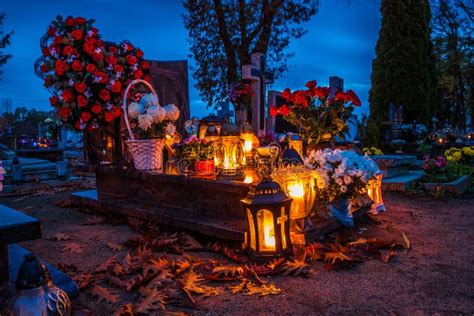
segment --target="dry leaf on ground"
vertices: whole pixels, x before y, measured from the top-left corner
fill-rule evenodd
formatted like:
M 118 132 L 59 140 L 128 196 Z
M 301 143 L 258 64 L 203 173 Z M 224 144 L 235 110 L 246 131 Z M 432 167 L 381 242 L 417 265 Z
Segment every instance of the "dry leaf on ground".
M 118 302 L 119 298 L 118 294 L 113 289 L 109 289 L 101 286 L 99 285 L 95 285 L 91 292 L 92 296 L 94 297 L 98 296 L 98 301 L 99 303 L 103 301 L 104 301 L 108 303 L 114 304 Z
M 68 251 L 72 253 L 79 254 L 83 253 L 83 250 L 84 246 L 80 244 L 72 242 L 73 243 L 67 243 L 63 246 L 62 250 L 63 252 Z

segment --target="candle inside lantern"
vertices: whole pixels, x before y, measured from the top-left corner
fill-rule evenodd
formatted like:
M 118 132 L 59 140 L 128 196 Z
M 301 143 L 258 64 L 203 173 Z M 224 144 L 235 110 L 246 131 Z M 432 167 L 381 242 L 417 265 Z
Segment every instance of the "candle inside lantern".
M 264 244 L 264 248 L 270 249 L 272 250 L 274 249 L 276 244 L 275 241 L 275 236 L 274 232 L 273 221 L 271 216 L 264 216 L 263 223 L 263 227 L 264 239 L 263 237 Z
M 252 141 L 250 140 L 245 140 L 244 143 L 244 150 L 245 154 L 251 153 L 253 146 Z
M 304 185 L 303 181 L 299 180 L 297 180 L 288 184 L 287 188 L 288 194 L 289 196 L 293 198 L 292 206 L 291 206 L 293 214 L 299 214 L 305 212 L 305 207 L 304 196 L 305 194 L 304 189 Z

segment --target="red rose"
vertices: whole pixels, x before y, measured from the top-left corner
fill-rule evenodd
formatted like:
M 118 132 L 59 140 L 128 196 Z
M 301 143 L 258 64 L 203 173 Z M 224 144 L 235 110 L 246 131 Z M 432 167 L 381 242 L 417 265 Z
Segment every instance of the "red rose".
M 143 76 L 143 72 L 140 70 L 138 70 L 134 72 L 133 75 L 135 79 L 139 79 Z
M 86 53 L 90 55 L 94 54 L 95 50 L 95 48 L 94 44 L 89 42 L 85 42 L 83 45 L 83 49 Z
M 118 50 L 115 46 L 110 46 L 109 48 L 108 46 L 108 51 L 113 53 L 114 55 L 117 54 Z
M 55 36 L 54 40 L 54 44 L 63 44 L 64 42 L 64 38 L 61 36 Z
M 134 47 L 131 43 L 127 42 L 127 49 L 128 51 L 132 51 L 134 48 Z
M 112 110 L 115 116 L 116 117 L 120 117 L 122 112 L 120 107 L 116 106 L 113 106 Z
M 60 76 L 64 75 L 68 69 L 68 65 L 63 61 L 61 60 L 57 60 L 55 66 L 55 73 Z
M 97 28 L 93 27 L 92 27 L 89 29 L 93 34 L 95 37 L 98 33 L 99 32 Z
M 287 88 L 281 93 L 281 97 L 287 100 L 288 101 L 292 100 L 291 99 L 291 90 L 288 88 Z
M 75 19 L 71 17 L 69 17 L 65 20 L 65 24 L 70 27 L 74 26 L 76 23 Z
M 121 83 L 118 81 L 117 81 L 112 85 L 111 90 L 114 93 L 120 93 L 121 91 Z
M 92 112 L 96 114 L 98 114 L 102 112 L 102 106 L 98 104 L 94 104 L 91 109 Z
M 94 61 L 98 62 L 103 60 L 104 59 L 104 55 L 101 53 L 93 53 L 93 57 Z
M 80 25 L 84 24 L 86 21 L 86 19 L 82 17 L 76 17 L 75 22 Z
M 335 93 L 334 99 L 337 101 L 341 101 L 346 102 L 346 95 L 343 91 L 339 90 Z
M 79 82 L 74 85 L 74 86 L 77 92 L 82 93 L 87 89 L 87 85 L 86 84 L 82 82 Z
M 117 72 L 123 72 L 124 70 L 122 66 L 120 65 L 115 65 L 114 67 L 114 71 Z
M 274 117 L 278 114 L 278 108 L 277 110 L 276 106 L 271 106 L 269 111 L 271 116 Z
M 281 106 L 278 109 L 278 114 L 283 115 L 281 116 L 286 116 L 290 114 L 291 112 L 290 108 L 286 105 L 285 104 Z
M 77 30 L 79 29 L 75 30 L 70 33 L 71 37 L 75 40 L 81 40 L 83 36 L 83 34 L 82 30 Z
M 81 120 L 84 122 L 88 122 L 90 120 L 91 116 L 92 115 L 88 112 L 82 112 L 81 115 Z
M 76 54 L 76 50 L 71 46 L 68 45 L 63 48 L 63 55 L 67 56 L 68 55 L 72 55 Z
M 149 75 L 145 75 L 143 79 L 144 80 L 150 83 L 151 83 L 151 76 Z
M 40 71 L 44 73 L 48 72 L 50 69 L 46 64 L 42 64 L 40 67 Z
M 70 114 L 70 109 L 67 107 L 63 107 L 59 109 L 58 114 L 65 120 L 67 120 L 69 118 Z
M 360 106 L 361 104 L 361 102 L 359 98 L 353 90 L 350 90 L 346 91 L 346 102 L 349 101 L 355 106 Z
M 42 51 L 43 56 L 49 56 L 50 54 L 50 52 L 48 48 L 44 47 L 41 49 Z
M 52 78 L 51 76 L 47 76 L 44 81 L 44 86 L 47 88 L 51 86 L 52 86 Z
M 319 98 L 324 98 L 328 96 L 330 92 L 330 88 L 328 87 L 316 87 L 314 90 L 315 95 Z
M 64 100 L 62 101 L 69 102 L 73 101 L 74 97 L 73 93 L 69 90 L 63 90 L 61 94 L 61 98 Z
M 47 32 L 49 36 L 54 36 L 56 32 L 56 28 L 52 26 L 49 27 Z
M 53 96 L 49 98 L 50 104 L 55 107 L 59 104 L 59 98 L 57 96 Z
M 77 98 L 77 103 L 79 107 L 83 107 L 87 106 L 88 102 L 87 98 L 85 96 L 81 95 L 80 94 Z
M 137 63 L 137 58 L 135 56 L 131 55 L 127 55 L 126 58 L 126 60 L 129 65 L 133 65 L 133 64 Z
M 304 106 L 302 107 L 307 107 L 308 105 L 307 94 L 306 92 L 302 90 L 297 90 L 299 91 L 294 92 L 291 97 L 294 103 L 294 104 Z
M 92 73 L 96 70 L 96 66 L 93 64 L 88 64 L 86 67 L 86 71 L 90 73 Z
M 117 58 L 115 56 L 111 55 L 110 55 L 106 57 L 106 61 L 108 64 L 115 65 L 117 62 Z
M 83 70 L 83 66 L 81 62 L 79 60 L 75 60 L 72 64 L 72 70 L 78 72 L 82 71 Z
M 105 120 L 108 122 L 112 121 L 115 117 L 114 113 L 107 111 L 104 116 Z
M 95 76 L 100 77 L 100 83 L 106 83 L 108 81 L 108 77 L 107 74 L 101 71 L 96 71 L 94 74 Z
M 103 100 L 103 101 L 107 101 L 110 100 L 110 94 L 108 90 L 104 89 L 102 89 L 99 94 L 99 98 Z
M 310 80 L 312 81 L 308 81 L 305 85 L 308 89 L 313 89 L 315 88 L 317 83 L 316 80 Z
M 145 60 L 143 60 L 142 62 L 141 60 L 140 67 L 143 69 L 148 69 L 149 67 L 149 62 Z
M 135 56 L 138 58 L 142 58 L 144 54 L 142 50 L 141 49 L 137 49 L 135 53 Z

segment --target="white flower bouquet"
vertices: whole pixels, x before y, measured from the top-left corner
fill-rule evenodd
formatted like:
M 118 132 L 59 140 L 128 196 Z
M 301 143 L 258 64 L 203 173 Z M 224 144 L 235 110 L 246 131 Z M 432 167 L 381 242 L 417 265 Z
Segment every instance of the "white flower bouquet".
M 146 94 L 137 102 L 131 103 L 128 107 L 128 116 L 133 133 L 140 139 L 151 139 L 162 138 L 166 135 L 172 135 L 176 132 L 175 121 L 180 117 L 180 111 L 176 106 L 172 104 L 162 107 L 159 105 L 157 97 L 150 93 L 151 94 Z
M 312 151 L 305 160 L 305 165 L 309 168 L 315 170 L 318 175 L 316 178 L 316 184 L 319 190 L 318 197 L 329 203 L 336 199 L 343 198 L 352 198 L 356 195 L 365 192 L 368 183 L 375 175 L 379 169 L 376 163 L 368 157 L 360 156 L 356 153 L 352 151 L 326 149 L 324 150 Z

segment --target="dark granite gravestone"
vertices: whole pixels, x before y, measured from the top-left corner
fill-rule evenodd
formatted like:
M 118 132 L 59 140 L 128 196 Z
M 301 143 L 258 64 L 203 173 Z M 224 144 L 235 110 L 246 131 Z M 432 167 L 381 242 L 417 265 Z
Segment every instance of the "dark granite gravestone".
M 293 125 L 284 119 L 281 115 L 277 115 L 277 116 L 273 118 L 268 113 L 267 122 L 267 130 L 276 133 L 298 133 L 298 128 Z M 285 104 L 286 104 L 286 100 L 281 96 L 281 92 L 273 90 L 270 90 L 268 94 L 268 106 L 275 106 L 278 108 Z
M 154 61 L 150 60 L 150 70 L 152 78 L 152 84 L 158 94 L 160 105 L 164 106 L 168 104 L 174 104 L 179 108 L 181 115 L 176 125 L 179 132 L 184 133 L 184 124 L 190 117 L 188 78 L 188 65 L 187 60 L 167 61 Z
M 401 105 L 397 107 L 392 102 L 390 105 L 390 116 L 391 132 L 390 137 L 391 135 L 391 140 L 398 139 L 400 139 L 402 135 L 402 131 L 401 126 L 403 124 L 404 118 L 403 106 Z

